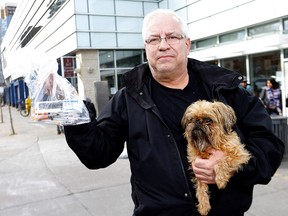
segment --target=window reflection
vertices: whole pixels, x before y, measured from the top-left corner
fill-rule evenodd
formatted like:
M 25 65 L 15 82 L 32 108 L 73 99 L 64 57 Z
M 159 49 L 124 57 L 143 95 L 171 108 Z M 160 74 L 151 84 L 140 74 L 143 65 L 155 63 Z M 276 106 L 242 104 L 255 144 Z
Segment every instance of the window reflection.
M 122 89 L 120 88 L 124 87 L 124 83 L 123 76 L 128 70 L 129 72 L 129 69 L 125 69 L 121 70 L 117 70 L 117 79 L 118 89 Z
M 113 70 L 109 70 L 111 71 L 100 71 L 101 75 L 101 81 L 106 81 L 108 82 L 108 86 L 110 95 L 112 95 L 116 93 L 115 82 L 115 71 Z
M 100 68 L 112 68 L 116 67 L 114 65 L 114 56 L 113 51 L 101 51 L 99 52 Z
M 53 3 L 49 8 L 49 14 L 48 19 L 52 17 L 61 7 L 65 2 L 67 0 L 58 0 L 54 2 Z
M 270 78 L 272 76 L 276 76 L 276 72 L 281 70 L 280 57 L 280 51 L 276 51 L 278 52 L 259 54 L 261 55 L 252 55 L 251 58 L 251 72 L 255 94 L 258 95 L 261 91 L 261 89 L 265 86 L 266 82 L 266 80 Z
M 126 51 L 120 50 L 121 51 L 116 51 L 116 61 L 117 67 L 132 67 L 136 66 L 141 63 L 141 50 L 130 51 Z
M 217 43 L 217 37 L 213 37 L 213 38 L 204 39 L 202 40 L 196 41 L 196 48 L 212 47 L 216 45 Z
M 143 50 L 101 50 L 103 51 L 99 51 L 100 71 L 101 79 L 103 81 L 108 81 L 108 86 L 110 90 L 110 95 L 111 95 L 115 94 L 117 90 L 122 88 L 124 86 L 123 77 L 125 73 L 143 62 Z
M 241 31 L 234 32 L 222 35 L 219 36 L 219 42 L 222 43 L 229 42 L 233 41 L 242 40 L 245 38 L 245 30 L 241 30 Z
M 245 75 L 247 74 L 246 69 L 246 57 L 244 56 L 242 57 L 238 57 L 226 59 L 221 60 L 221 66 L 232 71 L 235 71 L 243 75 Z
M 257 35 L 268 33 L 274 33 L 279 31 L 280 27 L 280 22 L 274 22 L 272 23 L 264 24 L 259 26 L 253 27 L 248 29 L 248 36 L 252 36 Z
M 284 58 L 288 58 L 288 49 L 284 49 Z

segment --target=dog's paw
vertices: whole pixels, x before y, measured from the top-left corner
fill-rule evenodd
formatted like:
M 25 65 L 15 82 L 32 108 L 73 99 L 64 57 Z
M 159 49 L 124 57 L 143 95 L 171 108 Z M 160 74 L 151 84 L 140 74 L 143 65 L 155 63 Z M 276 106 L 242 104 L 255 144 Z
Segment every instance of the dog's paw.
M 224 189 L 229 181 L 229 180 L 231 177 L 232 176 L 228 173 L 223 173 L 220 175 L 218 174 L 220 173 L 216 174 L 215 182 L 218 188 L 220 189 Z
M 228 182 L 229 181 L 219 181 L 215 180 L 216 182 L 217 187 L 220 189 L 224 189 L 226 186 Z

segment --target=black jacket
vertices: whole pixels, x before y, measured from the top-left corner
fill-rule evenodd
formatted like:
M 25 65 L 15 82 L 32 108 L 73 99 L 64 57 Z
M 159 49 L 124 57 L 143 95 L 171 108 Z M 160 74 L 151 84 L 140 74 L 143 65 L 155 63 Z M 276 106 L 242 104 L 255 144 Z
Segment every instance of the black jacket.
M 132 198 L 135 204 L 134 215 L 157 216 L 186 216 L 197 215 L 195 193 L 190 179 L 187 165 L 182 163 L 178 148 L 171 132 L 164 122 L 162 117 L 150 96 L 150 89 L 151 73 L 147 64 L 143 64 L 128 72 L 125 77 L 127 86 L 117 92 L 97 119 L 88 124 L 75 126 L 65 126 L 65 134 L 67 142 L 82 162 L 90 169 L 102 168 L 108 166 L 117 160 L 123 149 L 126 140 L 131 169 Z M 192 59 L 188 59 L 188 70 L 197 73 L 202 81 L 207 94 L 211 100 L 215 99 L 225 102 L 234 108 L 238 119 L 236 129 L 242 141 L 254 156 L 244 170 L 236 174 L 230 181 L 224 190 L 218 190 L 215 185 L 210 185 L 212 209 L 209 214 L 215 216 L 231 216 L 242 215 L 251 206 L 253 185 L 258 184 L 267 184 L 279 166 L 284 152 L 284 144 L 272 133 L 272 123 L 270 118 L 259 99 L 251 95 L 244 90 L 238 87 L 242 77 L 237 73 Z

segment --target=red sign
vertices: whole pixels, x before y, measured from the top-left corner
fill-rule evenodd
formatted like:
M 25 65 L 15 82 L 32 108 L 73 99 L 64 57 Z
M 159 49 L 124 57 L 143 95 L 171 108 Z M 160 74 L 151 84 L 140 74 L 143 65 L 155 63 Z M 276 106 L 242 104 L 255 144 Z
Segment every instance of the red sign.
M 73 77 L 74 77 L 74 67 L 73 58 L 63 58 L 64 74 L 64 75 L 66 78 Z

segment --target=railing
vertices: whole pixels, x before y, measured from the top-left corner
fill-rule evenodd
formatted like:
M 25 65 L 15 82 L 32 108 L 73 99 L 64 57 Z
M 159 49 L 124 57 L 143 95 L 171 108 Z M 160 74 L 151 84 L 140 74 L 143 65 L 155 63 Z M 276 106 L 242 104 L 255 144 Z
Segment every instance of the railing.
M 285 146 L 285 155 L 288 155 L 288 117 L 280 116 L 274 116 L 270 118 L 272 118 L 273 130 L 277 137 L 282 140 Z

